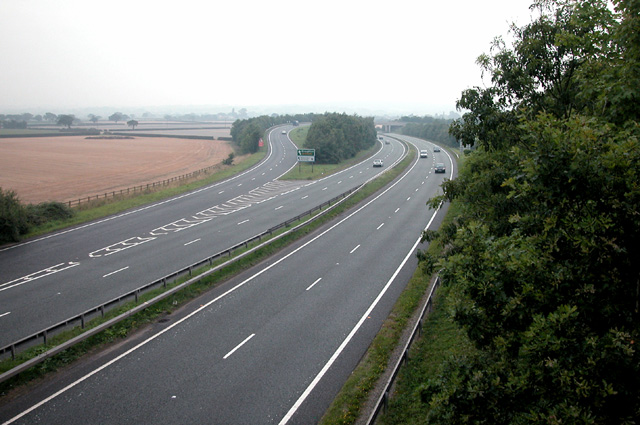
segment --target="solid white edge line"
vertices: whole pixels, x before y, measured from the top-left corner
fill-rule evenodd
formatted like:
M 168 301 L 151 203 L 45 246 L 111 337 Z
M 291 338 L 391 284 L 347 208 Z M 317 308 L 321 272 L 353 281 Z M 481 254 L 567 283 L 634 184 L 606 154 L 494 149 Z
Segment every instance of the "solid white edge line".
M 420 236 L 416 241 L 401 263 L 373 302 L 328 361 L 291 408 L 279 423 L 279 425 L 283 425 L 287 423 L 317 385 L 322 378 L 344 350 L 355 334 L 359 330 L 388 289 L 408 260 L 413 255 L 415 250 L 422 240 Z M 425 228 L 425 230 L 430 226 L 434 219 L 440 208 L 439 206 L 434 212 L 429 222 Z

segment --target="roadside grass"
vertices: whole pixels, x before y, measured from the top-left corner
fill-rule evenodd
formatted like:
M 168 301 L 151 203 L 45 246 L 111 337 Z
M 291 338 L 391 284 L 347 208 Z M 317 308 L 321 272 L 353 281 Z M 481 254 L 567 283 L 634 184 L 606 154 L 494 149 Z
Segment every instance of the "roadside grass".
M 239 260 L 199 280 L 195 283 L 102 332 L 89 338 L 67 350 L 49 358 L 26 371 L 0 384 L 0 397 L 7 395 L 13 389 L 42 377 L 71 363 L 87 353 L 124 338 L 144 326 L 170 314 L 185 304 L 224 281 L 257 264 L 361 202 L 398 177 L 409 165 L 417 153 L 412 149 L 411 153 L 395 167 L 364 186 L 352 196 L 318 219 Z M 0 362 L 0 373 L 4 373 L 14 367 L 84 332 L 77 327 L 50 338 L 48 344 L 36 346 L 17 355 L 15 360 L 8 359 Z M 124 304 L 120 307 L 106 313 L 104 318 L 97 318 L 87 323 L 86 329 L 90 329 L 151 299 L 166 289 L 159 288 L 140 295 L 137 303 L 132 301 Z M 194 271 L 193 276 L 197 275 L 230 259 L 228 257 L 215 262 L 210 266 Z M 166 285 L 169 289 L 193 277 L 184 277 Z M 233 257 L 238 256 L 259 243 L 257 242 L 244 249 L 235 251 Z M 288 230 L 282 229 L 274 233 L 273 237 Z
M 289 136 L 294 143 L 300 148 L 305 148 L 304 143 L 306 140 L 307 136 L 310 126 L 303 126 L 295 128 L 289 132 Z
M 289 172 L 280 178 L 282 180 L 315 180 L 343 170 L 361 162 L 372 155 L 379 150 L 379 146 L 376 142 L 373 147 L 365 151 L 361 151 L 354 157 L 336 164 L 322 164 L 300 163 L 289 171 Z
M 455 354 L 468 352 L 470 344 L 463 333 L 457 329 L 451 318 L 451 301 L 449 295 L 450 289 L 443 284 L 435 295 L 433 312 L 428 315 L 423 327 L 422 336 L 415 341 L 411 349 L 411 361 L 401 369 L 400 378 L 396 382 L 396 393 L 404 396 L 390 399 L 394 410 L 385 415 L 379 415 L 376 423 L 389 424 L 424 424 L 424 404 L 420 399 L 419 387 L 430 378 L 435 378 L 443 359 Z M 360 417 L 371 392 L 389 365 L 389 360 L 403 333 L 409 320 L 420 306 L 420 302 L 436 276 L 426 273 L 420 265 L 415 272 L 361 361 L 338 394 L 321 420 L 320 425 L 341 425 L 354 424 Z M 442 247 L 438 240 L 433 240 L 425 251 L 436 259 L 441 255 Z M 442 226 L 452 221 L 459 213 L 459 206 L 454 201 L 449 207 Z M 458 164 L 462 165 L 464 160 L 458 158 Z

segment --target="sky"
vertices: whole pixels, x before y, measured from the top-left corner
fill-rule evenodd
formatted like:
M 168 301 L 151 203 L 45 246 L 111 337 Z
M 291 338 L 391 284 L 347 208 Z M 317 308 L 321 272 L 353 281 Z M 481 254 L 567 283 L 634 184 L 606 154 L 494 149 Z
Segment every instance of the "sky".
M 226 112 L 225 108 L 272 109 L 279 112 L 356 112 L 382 111 L 392 114 L 432 115 L 454 111 L 456 101 L 464 89 L 483 84 L 480 69 L 475 62 L 480 53 L 488 53 L 495 36 L 507 36 L 510 22 L 522 25 L 530 22 L 529 0 L 390 0 L 330 0 L 320 1 L 280 0 L 106 0 L 0 0 L 0 113 L 70 113 L 79 109 L 108 108 L 125 113 L 132 109 L 169 113 L 174 109 Z

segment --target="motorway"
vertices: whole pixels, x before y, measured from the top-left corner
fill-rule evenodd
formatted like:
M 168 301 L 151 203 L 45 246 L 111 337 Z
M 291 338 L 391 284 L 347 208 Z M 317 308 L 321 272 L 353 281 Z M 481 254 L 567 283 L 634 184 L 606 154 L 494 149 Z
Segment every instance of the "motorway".
M 308 424 L 317 422 L 366 350 L 416 266 L 415 252 L 421 232 L 427 225 L 437 226 L 438 216 L 424 205 L 426 201 L 437 193 L 444 178 L 451 178 L 454 164 L 446 152 L 433 153 L 431 143 L 401 136 L 421 149 L 430 149 L 429 157 L 415 160 L 405 174 L 376 196 L 260 265 L 221 285 L 179 311 L 107 353 L 81 362 L 66 373 L 11 401 L 0 409 L 0 422 L 12 423 L 78 424 L 82 423 L 155 424 L 197 423 L 218 424 Z M 354 173 L 367 172 L 357 167 L 352 171 L 312 186 L 323 187 L 343 184 Z M 448 166 L 446 174 L 433 174 L 434 162 L 443 162 Z M 387 149 L 400 151 L 400 144 L 393 140 Z M 272 209 L 285 204 L 280 198 L 271 204 Z M 371 162 L 362 165 L 371 172 Z
M 372 168 L 369 160 L 335 175 L 316 181 L 280 181 L 276 179 L 297 164 L 296 148 L 286 133 L 292 126 L 274 128 L 268 135 L 269 154 L 265 160 L 252 169 L 232 178 L 180 196 L 0 250 L 0 347 L 60 322 L 231 247 L 365 182 L 384 170 Z M 388 145 L 380 143 L 380 151 L 375 155 L 391 165 L 405 154 L 404 146 L 396 141 Z

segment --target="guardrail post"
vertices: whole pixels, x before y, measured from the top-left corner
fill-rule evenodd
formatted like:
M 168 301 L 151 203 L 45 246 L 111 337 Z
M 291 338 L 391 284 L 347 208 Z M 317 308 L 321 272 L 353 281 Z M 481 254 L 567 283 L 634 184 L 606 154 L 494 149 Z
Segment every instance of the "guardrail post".
M 389 391 L 385 390 L 383 398 L 383 411 L 386 415 L 388 408 Z
M 136 290 L 135 293 L 135 300 L 136 304 L 138 303 L 139 291 L 140 290 Z
M 189 276 L 192 276 L 192 267 L 189 267 Z
M 11 352 L 12 360 L 15 360 L 15 346 L 13 343 L 11 346 Z
M 104 304 L 100 306 L 101 314 L 102 318 L 104 318 L 105 312 L 104 308 Z
M 47 343 L 47 337 L 48 335 L 46 329 L 43 333 L 43 343 L 46 347 Z
M 167 279 L 165 278 L 163 278 L 163 286 L 166 290 L 167 284 Z
M 85 325 L 85 318 L 83 313 L 81 316 L 81 328 L 84 329 Z

